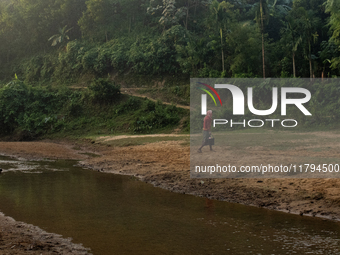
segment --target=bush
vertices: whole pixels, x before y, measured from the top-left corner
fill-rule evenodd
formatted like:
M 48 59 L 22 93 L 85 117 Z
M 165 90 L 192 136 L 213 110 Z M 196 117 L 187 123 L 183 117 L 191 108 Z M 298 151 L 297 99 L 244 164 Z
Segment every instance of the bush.
M 144 109 L 149 112 L 152 111 L 154 111 L 156 106 L 155 102 L 150 100 L 146 100 L 148 101 L 145 101 L 143 109 Z
M 91 91 L 94 102 L 99 103 L 105 103 L 103 104 L 111 103 L 119 99 L 120 93 L 120 86 L 109 80 L 109 79 L 100 78 L 94 80 L 89 87 L 90 92 Z
M 125 103 L 120 105 L 116 111 L 116 114 L 123 114 L 130 111 L 135 111 L 140 109 L 141 104 L 141 100 L 135 97 L 129 97 L 129 98 Z
M 1 89 L 0 90 L 0 119 L 1 133 L 6 134 L 14 131 L 14 130 L 19 124 L 23 122 L 25 110 L 26 106 L 25 103 L 29 94 L 27 86 L 21 81 L 16 78 Z
M 157 103 L 154 110 L 142 116 L 137 118 L 134 124 L 134 132 L 137 133 L 147 133 L 153 129 L 165 128 L 166 127 L 173 126 L 179 123 L 180 118 L 179 115 L 179 110 L 174 106 L 165 106 L 159 103 Z

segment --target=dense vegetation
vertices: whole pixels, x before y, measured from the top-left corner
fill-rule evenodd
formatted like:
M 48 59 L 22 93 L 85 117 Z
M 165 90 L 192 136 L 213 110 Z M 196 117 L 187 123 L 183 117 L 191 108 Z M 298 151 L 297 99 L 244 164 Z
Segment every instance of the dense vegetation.
M 88 89 L 79 91 L 72 90 L 65 86 L 57 89 L 49 87 L 36 86 L 36 87 L 28 86 L 23 82 L 16 78 L 1 89 L 0 90 L 0 135 L 8 135 L 15 134 L 17 139 L 33 139 L 40 135 L 59 133 L 69 135 L 90 135 L 122 133 L 146 133 L 158 131 L 167 131 L 175 126 L 186 113 L 184 110 L 171 105 L 166 106 L 159 102 L 154 102 L 149 100 L 133 97 L 121 96 L 119 87 L 107 79 L 96 79 Z
M 106 132 L 148 132 L 177 125 L 184 114 L 181 110 L 148 101 L 121 96 L 119 87 L 112 80 L 119 84 L 122 80 L 148 80 L 152 77 L 171 77 L 172 87 L 162 86 L 164 93 L 184 97 L 183 101 L 188 103 L 188 85 L 184 88 L 180 86 L 191 77 L 334 77 L 340 74 L 340 0 L 334 0 L 140 0 L 1 0 L 0 5 L 0 116 L 1 134 L 9 134 L 16 130 L 21 130 L 33 136 L 45 133 L 78 130 L 89 126 L 92 131 L 102 129 Z M 80 84 L 84 79 L 86 88 L 78 91 L 66 87 L 71 84 Z M 336 84 L 329 88 L 331 97 L 338 94 Z M 339 109 L 337 100 L 332 100 L 332 109 Z M 321 96 L 323 87 L 314 92 Z
M 228 1 L 206 0 L 45 0 L 2 0 L 0 4 L 0 70 L 1 80 L 12 78 L 15 72 L 23 80 L 31 82 L 36 81 L 66 81 L 75 80 L 85 73 L 101 76 L 111 73 L 122 73 L 152 75 L 172 74 L 196 77 L 312 77 L 339 75 L 339 44 L 340 4 L 338 0 L 232 0 Z

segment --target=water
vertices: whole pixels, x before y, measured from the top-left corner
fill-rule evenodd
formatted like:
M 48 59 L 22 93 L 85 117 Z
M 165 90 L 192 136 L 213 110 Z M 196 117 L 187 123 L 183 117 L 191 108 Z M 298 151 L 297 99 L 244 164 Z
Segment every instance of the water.
M 36 225 L 49 232 L 61 234 L 65 237 L 72 237 L 75 243 L 81 243 L 92 250 L 93 254 L 105 255 L 118 254 L 234 254 L 340 254 L 340 223 L 328 221 L 316 218 L 304 217 L 261 209 L 174 193 L 143 183 L 131 177 L 100 173 L 72 166 L 76 162 L 26 162 L 0 157 L 0 167 L 4 169 L 0 177 L 0 210 L 17 220 Z

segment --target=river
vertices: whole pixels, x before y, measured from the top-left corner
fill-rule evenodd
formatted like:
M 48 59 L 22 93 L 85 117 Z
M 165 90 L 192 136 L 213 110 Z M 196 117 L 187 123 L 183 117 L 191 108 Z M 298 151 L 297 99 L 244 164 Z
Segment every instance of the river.
M 188 195 L 173 193 L 142 182 L 134 177 L 95 172 L 75 166 L 75 161 L 40 162 L 24 161 L 0 156 L 0 165 L 4 172 L 0 176 L 0 211 L 17 220 L 35 225 L 49 232 L 57 233 L 67 237 L 72 237 L 75 243 L 81 243 L 96 255 L 129 254 L 236 254 L 340 254 L 340 223 L 322 219 L 288 214 L 269 210 L 207 199 Z

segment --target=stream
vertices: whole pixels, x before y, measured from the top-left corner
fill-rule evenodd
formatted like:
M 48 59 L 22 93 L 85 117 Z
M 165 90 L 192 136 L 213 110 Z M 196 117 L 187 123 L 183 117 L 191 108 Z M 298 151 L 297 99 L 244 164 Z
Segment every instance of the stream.
M 76 161 L 26 161 L 0 156 L 0 168 L 4 169 L 0 176 L 0 211 L 16 220 L 35 225 L 49 232 L 60 234 L 66 238 L 71 237 L 74 243 L 81 243 L 95 255 L 130 254 L 180 254 L 257 254 L 340 254 L 340 223 L 318 218 L 304 217 L 263 209 L 170 192 L 139 181 L 135 177 L 101 173 L 75 166 Z

